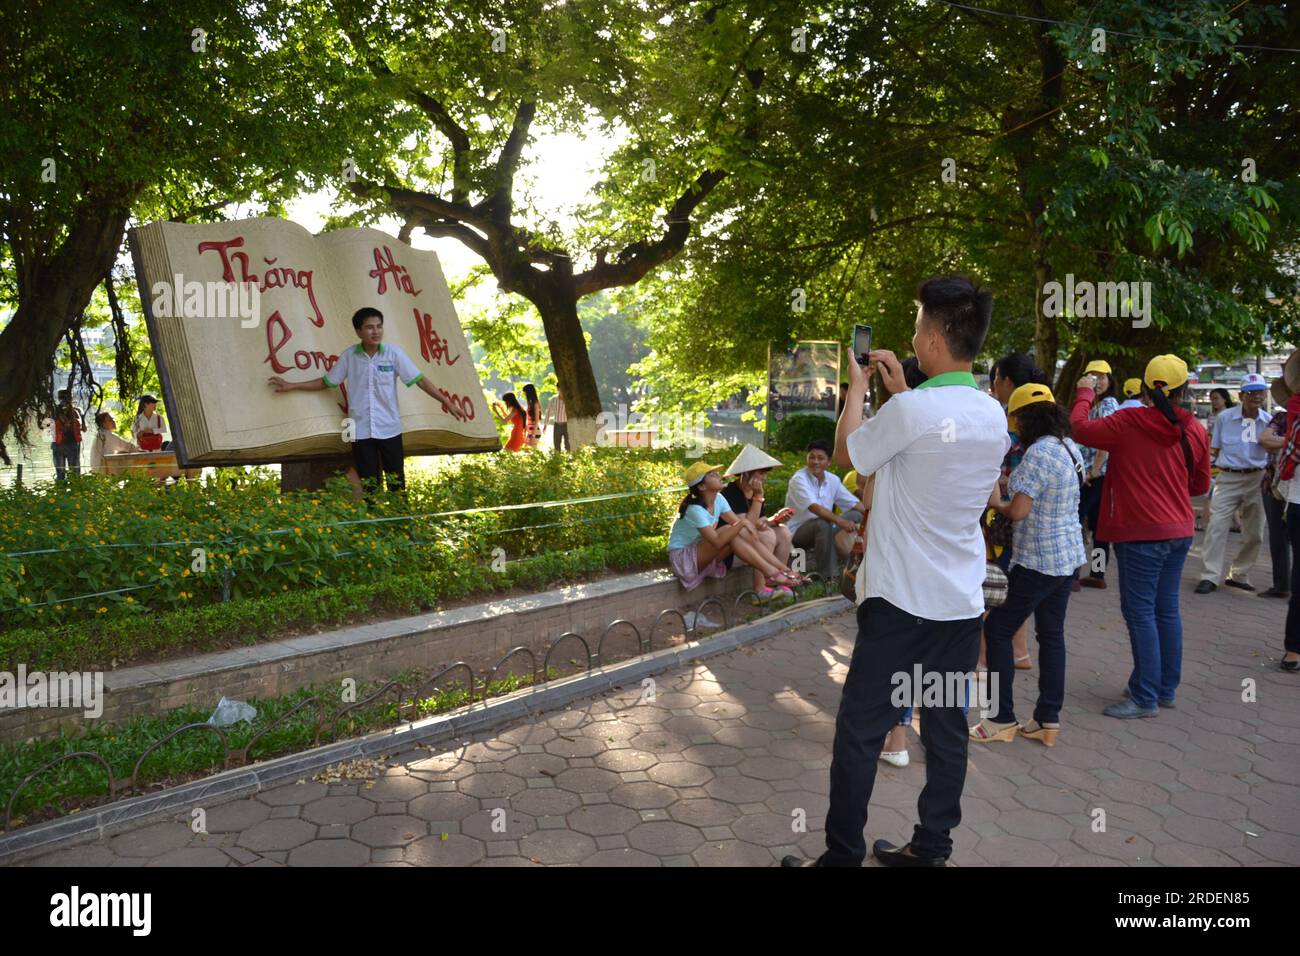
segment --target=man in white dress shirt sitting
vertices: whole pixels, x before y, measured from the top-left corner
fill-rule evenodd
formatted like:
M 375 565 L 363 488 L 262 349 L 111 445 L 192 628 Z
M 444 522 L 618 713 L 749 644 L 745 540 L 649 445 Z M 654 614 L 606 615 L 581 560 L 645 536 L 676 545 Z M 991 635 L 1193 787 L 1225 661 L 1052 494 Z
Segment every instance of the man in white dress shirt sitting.
M 855 535 L 862 516 L 859 500 L 829 468 L 833 447 L 829 442 L 819 439 L 809 443 L 807 450 L 806 467 L 797 471 L 791 478 L 787 486 L 785 506 L 796 511 L 786 524 L 791 533 L 794 547 L 813 551 L 815 568 L 826 580 L 836 580 L 838 574 L 836 532 L 845 531 Z M 832 509 L 838 505 L 843 513 L 837 516 Z

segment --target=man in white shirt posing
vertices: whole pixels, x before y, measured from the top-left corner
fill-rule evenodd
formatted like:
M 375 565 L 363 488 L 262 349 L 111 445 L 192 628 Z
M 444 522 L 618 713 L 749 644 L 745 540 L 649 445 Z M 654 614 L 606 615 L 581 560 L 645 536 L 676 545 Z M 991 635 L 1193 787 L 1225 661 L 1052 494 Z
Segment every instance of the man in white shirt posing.
M 847 489 L 839 478 L 828 470 L 833 449 L 828 441 L 817 439 L 807 446 L 806 467 L 797 471 L 789 480 L 784 505 L 796 512 L 786 523 L 792 535 L 794 547 L 806 549 L 812 546 L 816 569 L 826 580 L 835 581 L 838 575 L 836 543 L 836 531 L 845 531 L 855 535 L 861 516 L 859 499 Z M 837 516 L 832 509 L 838 505 L 843 513 Z
M 985 548 L 979 524 L 1010 444 L 1005 415 L 997 401 L 979 389 L 970 369 L 989 329 L 993 297 L 963 277 L 939 277 L 920 285 L 913 350 L 928 380 L 914 390 L 907 389 L 901 364 L 891 351 L 872 351 L 870 358 L 893 397 L 865 424 L 860 413 L 870 371 L 850 362 L 850 392 L 837 428 L 836 462 L 877 477 L 859 589 L 858 634 L 837 717 L 826 828 L 827 851 L 815 862 L 787 856 L 782 865 L 859 866 L 866 855 L 864 832 L 878 759 L 887 733 L 899 720 L 901 695 L 910 702 L 935 680 L 944 688 L 937 707 L 922 698 L 921 736 L 927 754 L 926 783 L 917 805 L 921 819 L 908 843 L 900 847 L 877 839 L 873 854 L 886 866 L 943 866 L 952 850 L 951 830 L 958 825 L 967 763 L 968 729 L 964 713 L 966 678 L 976 667 L 984 606 Z
M 1269 383 L 1260 373 L 1248 373 L 1240 386 L 1240 404 L 1226 409 L 1216 416 L 1210 443 L 1214 463 L 1219 469 L 1211 502 L 1210 522 L 1202 547 L 1203 577 L 1194 591 L 1197 595 L 1215 591 L 1220 581 L 1228 586 L 1248 591 L 1256 590 L 1249 582 L 1249 572 L 1255 561 L 1262 542 L 1264 527 L 1263 503 L 1259 490 L 1262 473 L 1268 462 L 1268 452 L 1258 441 L 1273 418 L 1263 407 Z M 1229 527 L 1238 508 L 1242 516 L 1242 540 L 1240 548 L 1223 578 Z
M 348 414 L 355 424 L 352 446 L 354 464 L 361 480 L 377 483 L 383 473 L 389 492 L 404 489 L 404 457 L 397 382 L 401 381 L 408 387 L 415 385 L 441 403 L 443 410 L 462 421 L 464 413 L 444 390 L 431 384 L 407 354 L 395 345 L 383 345 L 383 315 L 378 309 L 368 307 L 357 310 L 351 321 L 361 343 L 344 351 L 324 377 L 292 384 L 275 375 L 267 381 L 279 393 L 296 390 L 319 390 L 348 384 Z

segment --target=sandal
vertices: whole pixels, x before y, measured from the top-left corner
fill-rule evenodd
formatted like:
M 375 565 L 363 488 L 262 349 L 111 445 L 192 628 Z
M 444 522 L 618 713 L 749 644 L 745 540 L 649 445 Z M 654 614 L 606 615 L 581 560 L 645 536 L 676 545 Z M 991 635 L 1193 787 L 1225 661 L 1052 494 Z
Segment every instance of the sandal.
M 971 741 L 984 743 L 998 741 L 1008 742 L 1014 740 L 1020 727 L 1018 723 L 1013 722 L 1004 725 L 993 722 L 986 717 L 969 729 L 969 737 Z
M 1045 746 L 1050 747 L 1054 746 L 1060 729 L 1059 723 L 1049 725 L 1039 724 L 1036 720 L 1032 720 L 1020 728 L 1020 735 L 1032 739 L 1040 740 Z
M 1030 654 L 1025 655 L 1014 659 L 1014 665 L 1016 670 L 1030 670 L 1033 666 L 1031 661 Z

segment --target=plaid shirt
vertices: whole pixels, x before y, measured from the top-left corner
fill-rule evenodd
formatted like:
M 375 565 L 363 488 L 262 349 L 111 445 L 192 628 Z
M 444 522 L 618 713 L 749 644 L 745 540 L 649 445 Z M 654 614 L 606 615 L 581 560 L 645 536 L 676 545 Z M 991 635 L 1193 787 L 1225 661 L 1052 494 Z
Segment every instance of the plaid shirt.
M 1080 485 L 1077 469 L 1082 461 L 1079 448 L 1070 438 L 1061 440 L 1045 435 L 1028 448 L 1010 479 L 1011 494 L 1023 493 L 1034 500 L 1027 518 L 1015 523 L 1011 563 L 1051 576 L 1069 575 L 1086 562 L 1079 519 Z
M 1089 413 L 1089 421 L 1107 417 L 1119 410 L 1119 403 L 1113 396 L 1107 396 L 1094 406 Z M 1085 471 L 1091 471 L 1097 454 L 1097 450 L 1086 446 L 1077 446 L 1082 456 Z M 1103 464 L 1102 474 L 1106 473 L 1106 466 Z
M 1279 480 L 1289 480 L 1294 476 L 1297 466 L 1300 462 L 1300 415 L 1295 415 L 1293 421 L 1289 415 L 1286 444 L 1278 455 L 1279 468 L 1278 473 Z

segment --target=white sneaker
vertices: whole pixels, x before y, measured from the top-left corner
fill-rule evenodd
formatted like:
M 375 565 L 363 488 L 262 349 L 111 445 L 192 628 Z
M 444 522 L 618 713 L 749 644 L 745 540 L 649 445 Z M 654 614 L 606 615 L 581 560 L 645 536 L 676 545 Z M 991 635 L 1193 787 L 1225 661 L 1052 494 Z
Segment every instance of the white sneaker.
M 896 767 L 906 767 L 910 762 L 910 758 L 909 751 L 905 750 L 894 752 L 882 751 L 880 755 L 880 759 Z

